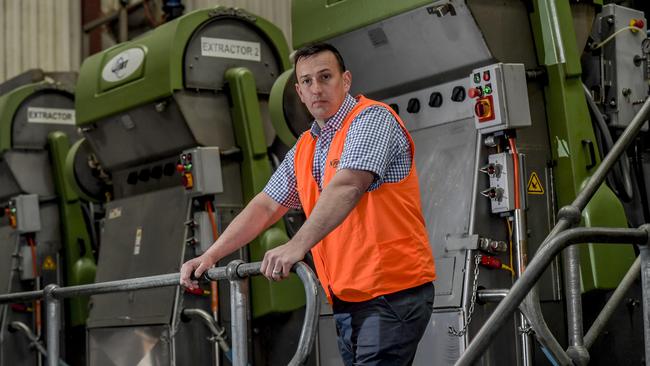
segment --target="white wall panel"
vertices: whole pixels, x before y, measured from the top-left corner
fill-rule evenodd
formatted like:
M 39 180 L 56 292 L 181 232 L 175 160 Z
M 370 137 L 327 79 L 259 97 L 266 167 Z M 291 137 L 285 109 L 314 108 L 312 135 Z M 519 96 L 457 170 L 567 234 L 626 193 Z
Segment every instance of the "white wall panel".
M 40 68 L 46 71 L 77 71 L 80 65 L 81 45 L 81 17 L 80 0 L 0 0 L 0 83 L 31 68 Z

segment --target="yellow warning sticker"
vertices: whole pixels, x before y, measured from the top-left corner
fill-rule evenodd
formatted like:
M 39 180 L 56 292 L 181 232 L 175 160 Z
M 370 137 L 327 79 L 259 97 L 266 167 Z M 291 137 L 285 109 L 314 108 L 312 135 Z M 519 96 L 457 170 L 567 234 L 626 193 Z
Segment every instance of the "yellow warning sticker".
M 532 172 L 527 184 L 527 193 L 529 194 L 538 195 L 542 195 L 544 194 L 544 190 L 541 181 L 536 172 Z
M 52 257 L 47 255 L 43 263 L 42 268 L 44 270 L 55 270 L 56 268 L 56 264 Z

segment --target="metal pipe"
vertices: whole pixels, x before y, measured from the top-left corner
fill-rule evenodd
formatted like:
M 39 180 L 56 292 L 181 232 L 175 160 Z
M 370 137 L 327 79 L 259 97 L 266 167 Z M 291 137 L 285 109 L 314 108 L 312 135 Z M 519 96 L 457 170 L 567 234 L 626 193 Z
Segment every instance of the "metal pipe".
M 25 323 L 18 321 L 14 321 L 10 323 L 10 331 L 19 331 L 23 333 L 30 341 L 34 346 L 38 352 L 44 356 L 47 356 L 47 351 L 45 347 L 41 344 L 38 338 Z
M 230 295 L 231 317 L 232 324 L 231 328 L 232 346 L 232 362 L 233 366 L 247 366 L 248 362 L 248 292 L 248 280 L 239 276 L 237 272 L 237 267 L 244 263 L 238 259 L 229 263 L 227 267 L 227 271 L 229 275 L 230 289 Z
M 477 291 L 477 295 L 476 299 L 478 303 L 494 303 L 499 302 L 506 297 L 509 291 L 508 289 L 480 289 Z
M 47 362 L 48 366 L 57 366 L 59 359 L 59 348 L 60 316 L 59 312 L 60 300 L 54 296 L 53 292 L 58 286 L 54 284 L 47 285 L 44 290 L 47 316 L 47 331 L 46 329 L 47 337 Z
M 584 347 L 589 350 L 602 331 L 604 327 L 611 317 L 614 311 L 619 305 L 624 298 L 626 293 L 639 276 L 640 274 L 641 262 L 640 257 L 637 257 L 635 261 L 626 274 L 600 313 L 587 332 L 584 338 Z
M 203 321 L 203 322 L 214 336 L 217 341 L 218 346 L 227 354 L 231 351 L 230 345 L 226 341 L 224 337 L 225 329 L 222 328 L 217 324 L 215 319 L 206 311 L 201 309 L 194 309 L 183 309 L 182 314 L 188 317 L 195 317 Z
M 565 366 L 573 366 L 573 361 L 567 354 L 549 329 L 544 319 L 539 300 L 538 288 L 535 285 L 520 305 L 519 309 L 529 322 L 534 332 L 535 337 L 542 347 L 546 350 L 545 354 L 553 364 Z
M 120 43 L 128 41 L 128 13 L 127 8 L 128 0 L 120 0 L 119 18 L 118 22 L 119 32 L 118 39 Z
M 650 248 L 646 245 L 640 247 L 641 276 L 642 282 L 642 299 L 643 307 L 644 329 L 645 360 L 650 360 Z M 650 225 L 646 224 L 646 229 L 650 231 Z M 650 242 L 650 237 L 647 241 Z
M 583 339 L 584 335 L 582 313 L 581 282 L 580 261 L 580 255 L 578 246 L 570 246 L 564 250 L 563 254 L 565 285 L 565 292 L 566 302 L 569 345 L 567 352 L 574 362 L 579 365 L 586 365 L 589 361 L 589 354 L 587 350 L 584 346 Z
M 466 365 L 473 365 L 483 353 L 490 343 L 495 337 L 497 332 L 514 312 L 527 294 L 541 276 L 545 269 L 562 248 L 572 244 L 587 242 L 602 243 L 612 243 L 616 244 L 625 243 L 646 244 L 650 233 L 650 227 L 644 227 L 637 229 L 601 228 L 574 228 L 561 233 L 549 239 L 547 245 L 539 249 L 536 255 L 529 264 L 525 272 L 519 280 L 515 282 L 507 297 L 501 301 L 456 364 L 457 366 Z M 650 281 L 650 273 L 648 273 L 648 281 Z
M 513 226 L 515 237 L 513 249 L 514 260 L 514 269 L 517 280 L 522 276 L 526 268 L 528 261 L 527 232 L 527 225 L 525 213 L 521 208 L 514 209 L 514 219 Z M 521 314 L 517 314 L 515 317 L 516 330 L 518 333 L 519 341 L 516 345 L 517 361 L 520 366 L 530 366 L 533 362 L 532 358 L 533 348 L 532 338 L 529 331 L 530 326 L 525 317 Z M 520 184 L 520 182 L 515 182 L 515 184 Z

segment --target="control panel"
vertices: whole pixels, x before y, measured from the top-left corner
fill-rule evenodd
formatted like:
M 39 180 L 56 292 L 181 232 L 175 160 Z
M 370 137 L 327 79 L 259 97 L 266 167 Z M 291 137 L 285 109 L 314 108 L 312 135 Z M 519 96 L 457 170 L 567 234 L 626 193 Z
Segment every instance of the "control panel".
M 8 218 L 10 226 L 20 233 L 30 233 L 40 231 L 41 227 L 39 205 L 38 195 L 34 194 L 16 196 L 10 199 L 5 209 L 5 214 Z
M 490 186 L 480 193 L 491 200 L 491 209 L 492 213 L 500 213 L 514 210 L 514 179 L 510 176 L 513 171 L 513 163 L 512 154 L 504 153 L 493 154 L 488 157 L 488 164 L 480 169 L 489 176 Z
M 177 171 L 182 175 L 182 184 L 190 194 L 198 196 L 223 192 L 223 186 L 220 157 L 220 152 L 218 147 L 197 147 L 182 152 L 177 163 Z
M 531 122 L 524 64 L 509 64 L 499 63 L 473 70 L 470 76 L 470 84 L 467 94 L 473 105 L 475 127 L 485 133 L 514 128 L 531 126 Z

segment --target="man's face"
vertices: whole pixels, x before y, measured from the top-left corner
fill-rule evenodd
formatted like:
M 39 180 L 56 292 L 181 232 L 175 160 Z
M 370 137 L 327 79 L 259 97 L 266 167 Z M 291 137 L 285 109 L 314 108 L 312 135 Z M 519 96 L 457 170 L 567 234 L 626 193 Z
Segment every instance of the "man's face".
M 315 119 L 323 121 L 331 117 L 337 112 L 350 88 L 351 82 L 351 75 L 349 71 L 341 72 L 335 55 L 329 51 L 325 51 L 306 57 L 300 58 L 296 65 L 297 84 L 295 86 L 298 94 L 301 100 Z

